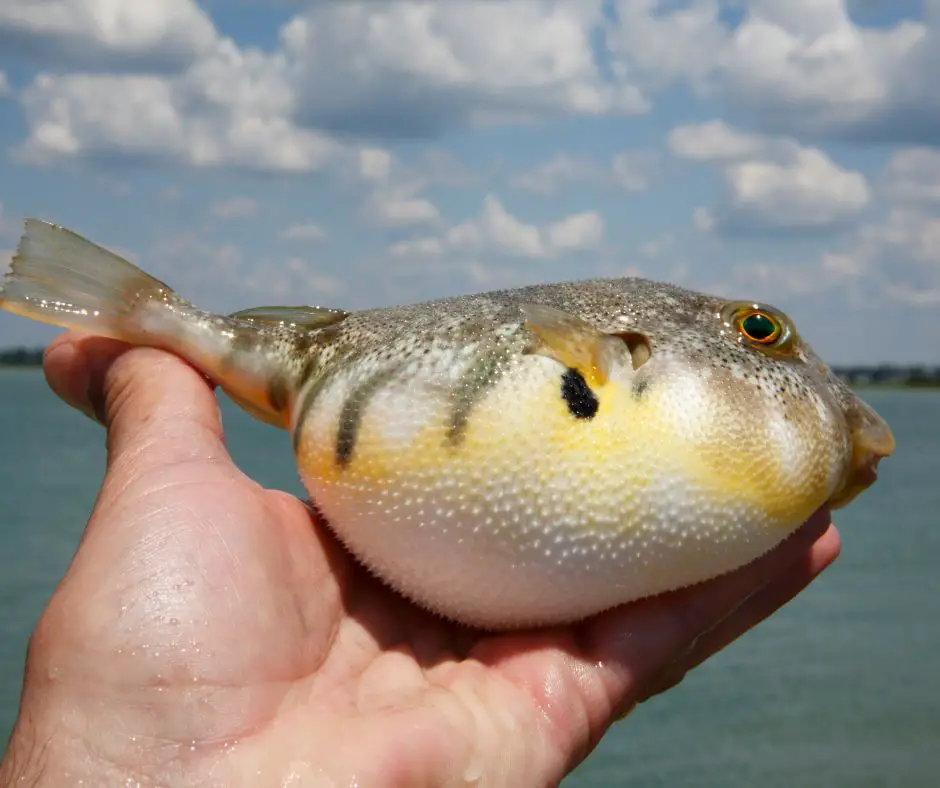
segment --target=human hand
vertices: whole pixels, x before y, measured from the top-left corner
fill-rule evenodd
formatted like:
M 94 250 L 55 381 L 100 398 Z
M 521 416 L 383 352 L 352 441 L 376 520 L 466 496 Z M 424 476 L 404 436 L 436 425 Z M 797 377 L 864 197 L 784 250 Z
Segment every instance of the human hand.
M 238 471 L 225 449 L 217 405 L 205 378 L 178 358 L 154 349 L 134 349 L 106 340 L 65 335 L 50 346 L 45 365 L 48 382 L 65 401 L 104 422 L 108 430 L 108 467 L 98 500 L 71 566 L 51 599 L 31 639 L 19 717 L 0 771 L 0 785 L 23 779 L 30 785 L 317 786 L 555 785 L 586 756 L 613 722 L 641 701 L 679 681 L 683 675 L 794 597 L 838 555 L 840 540 L 824 511 L 770 555 L 733 574 L 687 590 L 625 606 L 576 626 L 493 636 L 446 623 L 387 590 L 349 557 L 305 503 L 285 493 L 262 488 Z

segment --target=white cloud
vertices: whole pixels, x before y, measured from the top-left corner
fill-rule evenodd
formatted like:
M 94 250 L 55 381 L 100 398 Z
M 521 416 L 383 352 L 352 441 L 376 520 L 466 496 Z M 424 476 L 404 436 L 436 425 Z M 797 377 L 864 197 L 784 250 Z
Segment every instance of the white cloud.
M 630 191 L 642 191 L 648 187 L 652 160 L 649 154 L 632 152 L 618 152 L 606 166 L 593 158 L 561 153 L 527 171 L 518 173 L 510 178 L 509 183 L 515 188 L 549 196 L 569 185 L 579 183 L 601 186 L 614 186 Z
M 667 234 L 662 237 L 645 242 L 638 247 L 638 253 L 644 257 L 652 259 L 660 258 L 666 252 L 674 247 L 675 239 L 672 235 Z
M 859 241 L 871 256 L 895 257 L 895 267 L 903 260 L 910 260 L 935 266 L 935 272 L 940 286 L 940 217 L 913 208 L 901 207 L 893 207 L 884 220 L 861 229 L 859 233 Z
M 583 157 L 574 157 L 564 154 L 557 154 L 551 159 L 525 172 L 518 173 L 510 178 L 510 185 L 515 188 L 547 195 L 551 194 L 566 183 L 595 180 L 599 175 L 599 164 Z
M 554 253 L 560 253 L 566 251 L 574 251 L 591 248 L 596 248 L 602 242 L 604 233 L 604 224 L 602 218 L 595 212 L 582 212 L 567 217 L 550 225 L 545 233 L 546 246 Z
M 343 280 L 329 274 L 300 258 L 272 259 L 264 256 L 246 255 L 243 249 L 231 243 L 213 243 L 191 233 L 181 233 L 159 240 L 149 252 L 143 265 L 150 272 L 167 282 L 185 297 L 205 308 L 223 313 L 259 303 L 317 303 L 324 299 L 329 302 L 346 288 Z M 225 287 L 220 289 L 220 282 L 225 282 Z
M 860 276 L 864 273 L 865 267 L 863 263 L 857 258 L 847 254 L 831 252 L 825 252 L 820 260 L 822 269 L 828 276 L 844 279 L 856 278 Z
M 6 74 L 4 71 L 0 70 L 0 99 L 10 95 L 11 91 L 10 83 Z
M 725 189 L 724 203 L 715 211 L 698 210 L 692 219 L 700 230 L 725 229 L 737 232 L 786 229 L 821 229 L 835 226 L 855 217 L 871 203 L 871 192 L 864 174 L 841 168 L 819 149 L 800 146 L 794 139 L 740 132 L 719 121 L 677 127 L 669 134 L 669 146 L 676 155 L 695 161 L 715 163 L 721 170 Z
M 612 177 L 615 184 L 628 191 L 643 191 L 648 188 L 650 180 L 650 172 L 654 161 L 649 155 L 632 152 L 619 152 L 613 157 L 611 168 Z
M 374 133 L 378 129 L 390 136 L 434 133 L 446 128 L 497 119 L 533 117 L 557 114 L 596 114 L 645 111 L 647 104 L 635 87 L 621 80 L 605 81 L 594 55 L 592 36 L 603 20 L 603 3 L 599 0 L 571 3 L 520 0 L 516 2 L 444 3 L 410 2 L 383 3 L 349 0 L 342 3 L 314 3 L 283 28 L 282 39 L 285 53 L 295 66 L 301 114 L 328 128 Z
M 288 98 L 265 90 L 266 78 L 230 46 L 225 46 L 216 62 L 200 64 L 198 79 L 193 71 L 180 80 L 150 75 L 40 75 L 21 97 L 29 125 L 29 135 L 17 152 L 20 159 L 35 164 L 49 164 L 63 157 L 120 155 L 178 160 L 196 167 L 229 166 L 284 172 L 309 172 L 324 168 L 338 152 L 339 146 L 325 135 L 295 126 L 286 114 Z
M 40 75 L 22 97 L 30 132 L 21 154 L 32 163 L 85 155 L 160 156 L 198 165 L 222 164 L 288 172 L 316 171 L 335 150 L 328 142 L 338 131 L 376 137 L 427 135 L 451 127 L 570 114 L 598 114 L 644 111 L 647 103 L 625 80 L 606 80 L 594 56 L 591 37 L 603 20 L 601 0 L 567 4 L 528 0 L 511 3 L 342 2 L 310 4 L 282 27 L 278 48 L 270 52 L 244 48 L 217 34 L 206 15 L 190 0 L 144 5 L 102 0 L 10 0 L 0 8 L 0 32 L 27 48 L 42 40 L 52 53 L 42 62 L 57 63 L 55 53 L 112 63 L 108 74 Z M 381 152 L 371 150 L 360 163 L 375 177 L 381 173 Z M 173 63 L 161 73 L 142 73 L 149 59 L 159 56 Z
M 719 119 L 703 123 L 679 126 L 672 129 L 668 137 L 669 148 L 676 155 L 686 159 L 702 162 L 729 161 L 762 155 L 769 148 L 767 138 L 761 135 L 742 132 L 735 130 Z
M 206 52 L 214 42 L 216 33 L 212 22 L 193 0 L 164 0 L 147 3 L 118 2 L 113 0 L 5 0 L 0 5 L 0 46 L 8 53 L 35 57 L 46 66 L 55 63 L 68 63 L 89 67 L 123 65 L 127 66 L 166 67 L 188 63 Z
M 712 71 L 726 44 L 728 33 L 719 22 L 719 3 L 714 0 L 691 0 L 685 3 L 665 2 L 661 0 L 619 0 L 612 4 L 618 20 L 605 30 L 605 40 L 609 48 L 612 70 L 622 78 L 633 78 L 655 89 L 682 79 L 701 86 Z
M 289 258 L 280 271 L 277 265 L 271 265 L 263 273 L 263 280 L 259 280 L 258 284 L 279 297 L 285 302 L 302 292 L 305 299 L 316 301 L 318 295 L 333 296 L 345 291 L 345 283 L 336 277 L 317 272 L 314 266 L 299 258 Z
M 735 223 L 753 224 L 760 228 L 824 228 L 853 218 L 869 204 L 872 194 L 862 173 L 843 170 L 818 149 L 802 148 L 796 152 L 792 160 L 786 163 L 767 161 L 747 161 L 733 164 L 725 173 L 730 203 Z
M 372 148 L 364 148 L 359 151 L 359 172 L 364 179 L 372 181 L 381 181 L 388 178 L 391 170 L 392 162 L 392 155 L 387 151 L 382 149 Z
M 391 245 L 388 250 L 391 256 L 400 258 L 409 257 L 436 257 L 444 253 L 444 243 L 441 238 L 430 236 L 402 240 Z
M 863 27 L 852 19 L 846 0 L 751 0 L 731 3 L 714 0 L 620 0 L 612 3 L 615 19 L 603 30 L 613 73 L 648 92 L 683 81 L 704 98 L 718 98 L 733 111 L 769 131 L 930 143 L 940 135 L 940 99 L 933 75 L 940 72 L 940 7 L 935 0 L 923 2 L 923 20 L 903 19 L 892 24 Z M 721 13 L 730 6 L 743 10 L 739 23 Z M 899 13 L 915 14 L 911 3 Z
M 928 12 L 927 22 L 904 20 L 888 28 L 860 28 L 851 19 L 844 0 L 752 0 L 741 25 L 734 31 L 730 46 L 718 63 L 726 83 L 725 90 L 731 102 L 766 126 L 789 131 L 806 131 L 907 139 L 935 137 L 940 126 L 940 100 L 932 75 L 940 69 L 939 14 Z
M 258 201 L 250 197 L 244 196 L 236 196 L 219 201 L 210 206 L 209 213 L 212 218 L 225 221 L 251 218 L 257 216 L 260 207 Z
M 879 180 L 883 187 L 880 194 L 881 216 L 858 226 L 846 240 L 844 248 L 824 254 L 822 264 L 824 269 L 841 271 L 848 277 L 854 277 L 864 292 L 865 303 L 882 306 L 888 301 L 928 311 L 940 305 L 940 195 L 937 190 L 940 160 L 936 151 L 916 148 L 898 151 L 889 159 Z
M 440 211 L 433 202 L 420 194 L 437 176 L 426 167 L 417 168 L 403 164 L 386 149 L 366 147 L 358 151 L 358 176 L 369 185 L 370 191 L 363 206 L 363 215 L 372 223 L 389 229 L 437 222 Z
M 48 67 L 77 62 L 90 71 L 107 66 L 106 73 L 41 74 L 22 97 L 30 132 L 19 153 L 31 163 L 81 156 L 161 157 L 197 166 L 225 165 L 283 172 L 314 172 L 342 153 L 333 135 L 350 133 L 362 137 L 431 136 L 468 125 L 572 116 L 646 112 L 653 92 L 677 81 L 688 81 L 704 97 L 718 97 L 767 129 L 930 141 L 940 134 L 940 96 L 931 75 L 940 72 L 940 11 L 929 3 L 925 21 L 904 21 L 887 28 L 861 28 L 852 21 L 842 0 L 751 0 L 736 28 L 724 19 L 718 0 L 588 0 L 578 3 L 549 0 L 465 3 L 396 2 L 379 4 L 365 0 L 307 4 L 284 25 L 272 51 L 240 47 L 220 34 L 194 0 L 136 4 L 104 0 L 8 0 L 0 5 L 0 49 L 38 54 Z M 622 156 L 614 161 L 612 180 L 627 189 L 643 189 L 649 173 Z M 372 149 L 359 163 L 364 178 L 382 178 L 382 150 Z M 532 173 L 534 188 L 548 192 L 566 173 Z M 747 139 L 710 141 L 745 145 Z
M 427 184 L 447 188 L 463 188 L 478 185 L 487 177 L 487 173 L 476 169 L 471 169 L 452 154 L 443 150 L 431 148 L 422 154 L 414 166 L 418 175 Z
M 492 195 L 487 195 L 484 200 L 484 207 L 481 216 L 476 219 L 466 221 L 451 228 L 444 237 L 448 246 L 464 249 L 490 249 L 513 256 L 531 258 L 537 258 L 545 256 L 543 236 L 538 227 L 524 223 L 505 209 L 499 199 Z
M 550 259 L 569 253 L 597 248 L 604 239 L 604 222 L 595 211 L 573 214 L 543 226 L 528 224 L 507 211 L 500 200 L 493 195 L 486 195 L 481 216 L 452 226 L 441 236 L 418 237 L 393 244 L 389 249 L 391 255 L 397 257 L 435 257 L 451 251 L 467 254 L 488 253 L 526 259 Z
M 414 194 L 415 187 L 410 185 L 400 187 L 382 188 L 375 191 L 367 201 L 365 208 L 366 216 L 375 223 L 384 227 L 402 227 L 433 222 L 440 216 L 436 206 L 429 200 Z
M 701 232 L 709 232 L 713 230 L 715 226 L 715 220 L 710 211 L 705 206 L 697 206 L 693 211 L 692 219 L 694 227 Z
M 291 242 L 319 242 L 327 238 L 327 232 L 321 225 L 314 223 L 300 223 L 291 225 L 284 229 L 280 235 L 281 240 Z
M 737 299 L 744 298 L 762 301 L 786 310 L 803 310 L 805 315 L 818 319 L 831 313 L 845 316 L 845 308 L 849 302 L 857 304 L 868 301 L 868 295 L 858 300 L 864 290 L 872 284 L 871 274 L 865 261 L 851 254 L 840 252 L 826 252 L 815 259 L 787 259 L 787 255 L 776 260 L 773 251 L 762 258 L 750 259 L 733 264 L 720 279 L 696 283 L 706 291 Z M 824 308 L 817 310 L 805 306 L 813 301 Z M 837 298 L 840 308 L 834 307 Z M 879 283 L 882 293 L 884 287 Z
M 940 150 L 928 148 L 919 147 L 899 150 L 892 154 L 886 169 L 885 178 L 890 196 L 901 202 L 921 204 L 940 204 Z
M 923 308 L 931 308 L 940 307 L 940 287 L 935 287 L 931 289 L 924 289 L 893 282 L 888 285 L 886 294 L 896 301 L 911 306 Z
M 735 289 L 727 292 L 747 293 L 748 297 L 768 301 L 772 303 L 784 296 L 806 297 L 832 286 L 832 282 L 821 282 L 817 266 L 810 264 L 795 265 L 776 262 L 749 262 L 735 266 L 730 277 Z

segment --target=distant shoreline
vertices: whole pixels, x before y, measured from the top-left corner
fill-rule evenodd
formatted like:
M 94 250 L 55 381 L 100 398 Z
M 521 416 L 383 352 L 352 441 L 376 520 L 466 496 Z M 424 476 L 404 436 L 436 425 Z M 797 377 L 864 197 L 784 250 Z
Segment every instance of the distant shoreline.
M 43 352 L 45 351 L 41 348 L 25 348 L 21 347 L 4 350 L 0 350 L 0 368 L 32 368 L 42 366 Z
M 926 365 L 896 366 L 884 364 L 875 366 L 833 366 L 835 373 L 854 388 L 873 389 L 940 389 L 940 368 Z M 43 348 L 30 348 L 20 347 L 0 351 L 0 369 L 36 369 L 42 366 Z

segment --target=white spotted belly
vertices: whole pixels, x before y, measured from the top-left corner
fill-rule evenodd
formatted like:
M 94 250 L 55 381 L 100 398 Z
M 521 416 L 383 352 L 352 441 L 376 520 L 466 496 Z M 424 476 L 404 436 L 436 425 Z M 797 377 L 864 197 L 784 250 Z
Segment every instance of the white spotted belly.
M 442 483 L 431 488 L 401 484 L 365 489 L 311 479 L 306 482 L 327 521 L 353 553 L 375 573 L 414 601 L 447 617 L 474 625 L 497 628 L 558 623 L 579 619 L 626 602 L 702 581 L 741 566 L 773 547 L 785 534 L 779 528 L 758 523 L 758 514 L 743 507 L 711 511 L 681 483 L 656 485 L 619 512 L 572 506 L 571 489 L 545 490 L 522 497 L 505 498 L 485 490 L 473 495 L 458 484 Z
M 350 442 L 341 438 L 343 396 L 327 391 L 305 425 L 298 446 L 298 465 L 310 494 L 337 535 L 357 557 L 387 583 L 426 608 L 465 623 L 492 628 L 522 627 L 574 621 L 626 602 L 703 581 L 749 563 L 782 541 L 824 500 L 800 500 L 774 512 L 763 506 L 765 496 L 740 479 L 725 477 L 703 458 L 722 432 L 688 409 L 690 385 L 682 385 L 683 399 L 657 398 L 654 390 L 638 405 L 622 387 L 599 392 L 598 414 L 590 420 L 574 420 L 558 394 L 558 366 L 540 362 L 527 368 L 524 386 L 508 380 L 477 405 L 459 442 L 448 439 L 448 399 L 431 392 L 387 386 L 358 420 L 352 452 L 338 459 L 337 447 Z

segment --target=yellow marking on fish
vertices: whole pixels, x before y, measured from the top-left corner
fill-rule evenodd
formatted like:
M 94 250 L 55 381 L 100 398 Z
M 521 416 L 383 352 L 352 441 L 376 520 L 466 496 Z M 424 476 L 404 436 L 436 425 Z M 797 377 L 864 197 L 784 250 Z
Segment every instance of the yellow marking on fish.
M 689 436 L 677 432 L 674 405 L 653 388 L 638 399 L 617 380 L 594 389 L 600 405 L 593 419 L 574 419 L 560 394 L 557 379 L 548 378 L 528 391 L 530 395 L 510 408 L 503 397 L 497 395 L 479 403 L 460 443 L 455 446 L 447 440 L 448 409 L 444 403 L 408 443 L 388 440 L 380 425 L 387 414 L 368 412 L 363 419 L 352 458 L 344 467 L 337 465 L 333 441 L 304 432 L 298 447 L 298 463 L 306 477 L 352 489 L 392 489 L 406 479 L 410 486 L 431 486 L 464 480 L 470 488 L 524 474 L 526 485 L 518 490 L 520 508 L 524 508 L 530 498 L 556 488 L 561 475 L 577 488 L 580 479 L 586 489 L 596 489 L 593 482 L 607 477 L 605 500 L 565 500 L 564 509 L 602 510 L 606 507 L 622 507 L 649 492 L 650 487 L 664 474 L 681 480 L 715 507 L 743 505 L 786 527 L 809 516 L 827 496 L 825 462 L 808 474 L 798 495 L 784 480 L 783 457 L 765 457 L 757 467 L 749 457 L 746 444 L 730 444 L 719 437 L 717 427 L 703 424 L 702 445 L 690 445 Z M 757 418 L 753 429 L 761 429 Z

